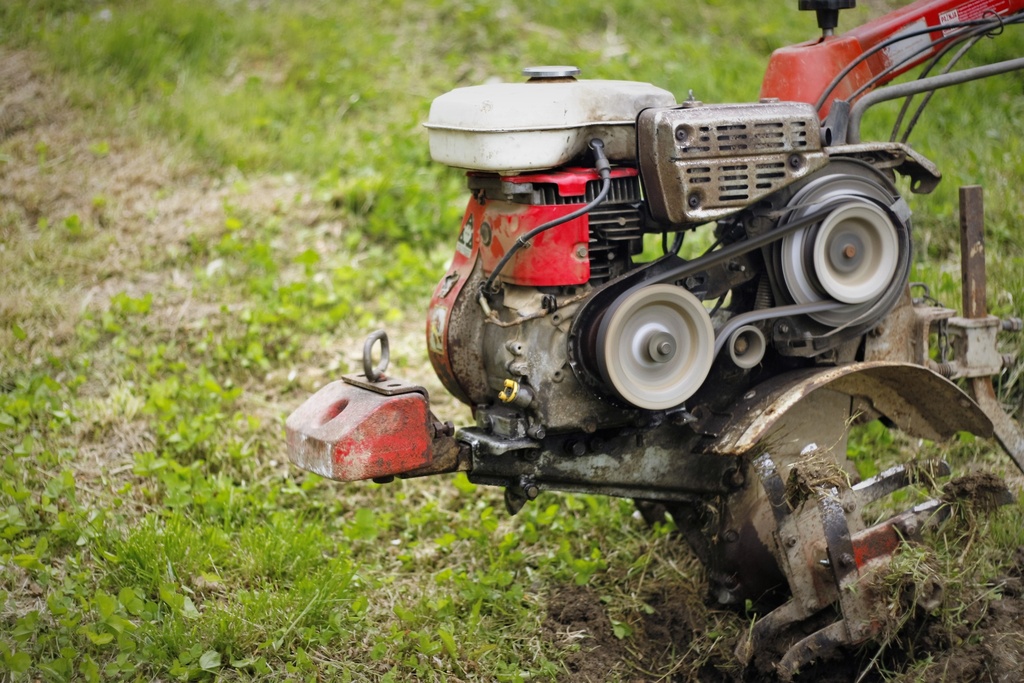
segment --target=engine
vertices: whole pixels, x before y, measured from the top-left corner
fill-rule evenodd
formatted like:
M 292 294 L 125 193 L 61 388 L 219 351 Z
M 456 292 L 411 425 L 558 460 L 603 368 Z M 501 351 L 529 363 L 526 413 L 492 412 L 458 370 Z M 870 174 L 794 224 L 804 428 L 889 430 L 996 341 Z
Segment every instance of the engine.
M 787 370 L 859 360 L 865 334 L 890 312 L 905 292 L 911 252 L 909 210 L 893 185 L 893 158 L 879 149 L 826 147 L 814 106 L 770 100 L 740 105 L 677 104 L 669 93 L 644 83 L 576 80 L 575 68 L 547 67 L 528 71 L 529 82 L 461 88 L 435 100 L 428 124 L 433 158 L 468 171 L 469 200 L 451 266 L 435 290 L 430 307 L 427 336 L 431 363 L 448 390 L 474 408 L 482 451 L 504 452 L 552 434 L 593 434 L 599 430 L 669 420 L 698 427 L 754 385 Z M 713 247 L 694 259 L 679 256 L 683 244 L 697 227 L 715 221 Z M 641 260 L 647 235 L 661 236 L 662 256 Z M 579 449 L 580 439 L 567 439 L 567 450 Z

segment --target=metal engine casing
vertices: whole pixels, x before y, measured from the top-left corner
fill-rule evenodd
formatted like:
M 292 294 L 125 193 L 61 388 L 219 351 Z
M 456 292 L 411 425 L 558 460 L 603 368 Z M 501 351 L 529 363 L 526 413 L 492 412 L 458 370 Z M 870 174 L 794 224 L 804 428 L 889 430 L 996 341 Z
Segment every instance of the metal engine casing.
M 631 260 L 641 250 L 643 234 L 675 231 L 719 219 L 724 239 L 738 241 L 785 223 L 786 204 L 798 189 L 813 179 L 828 182 L 829 155 L 822 147 L 815 110 L 809 104 L 772 102 L 706 106 L 698 103 L 642 110 L 637 121 L 637 159 L 624 159 L 613 171 L 613 193 L 597 210 L 536 236 L 498 276 L 499 289 L 488 296 L 490 315 L 480 305 L 480 288 L 499 260 L 517 239 L 544 221 L 565 214 L 596 195 L 597 177 L 593 170 L 565 167 L 526 175 L 472 172 L 468 176 L 472 197 L 463 220 L 452 265 L 433 293 L 426 330 L 430 360 L 448 391 L 475 409 L 478 427 L 506 439 L 538 439 L 545 434 L 635 423 L 643 411 L 610 388 L 593 361 L 598 324 L 578 325 L 575 316 L 586 305 L 599 321 L 603 310 L 594 313 L 593 294 L 613 288 L 618 280 L 648 268 Z M 771 258 L 756 251 L 676 285 L 710 300 L 734 290 L 733 303 L 716 317 L 718 329 L 733 317 L 773 303 L 786 303 L 785 282 Z M 747 327 L 752 338 L 762 338 L 770 356 L 839 358 L 834 351 L 851 335 L 833 333 L 832 327 L 795 315 L 787 325 L 759 324 L 761 331 Z M 850 168 L 875 175 L 883 205 L 899 198 L 888 179 L 892 172 L 876 172 L 868 165 L 837 165 L 839 179 Z M 719 385 L 719 393 L 693 385 L 685 394 L 727 405 L 745 383 Z M 770 363 L 742 367 L 741 375 L 789 370 L 791 363 Z M 715 381 L 736 374 L 725 352 L 716 363 Z M 892 289 L 870 318 L 878 320 L 897 301 Z M 514 401 L 499 398 L 510 383 L 520 391 Z M 642 176 L 643 188 L 630 189 L 636 175 L 634 163 Z M 848 346 L 840 354 L 847 359 L 856 348 Z
M 702 223 L 729 215 L 807 176 L 828 164 L 828 157 L 822 148 L 817 113 L 813 106 L 796 102 L 765 101 L 757 104 L 704 105 L 691 103 L 675 108 L 650 108 L 641 113 L 637 124 L 639 160 L 651 213 L 657 219 L 672 224 Z
M 629 268 L 629 258 L 640 246 L 639 188 L 630 190 L 626 181 L 636 179 L 635 172 L 619 176 L 623 182 L 602 210 L 563 225 L 561 232 L 527 250 L 520 262 L 513 262 L 501 281 L 500 304 L 505 320 L 487 317 L 477 304 L 487 265 L 493 265 L 514 238 L 537 224 L 538 216 L 570 212 L 587 193 L 593 177 L 581 186 L 576 169 L 556 175 L 520 176 L 505 180 L 472 176 L 469 183 L 477 188 L 464 217 L 458 245 L 450 268 L 435 290 L 428 314 L 428 353 L 436 373 L 451 393 L 478 411 L 477 422 L 505 438 L 517 439 L 546 432 L 626 423 L 633 413 L 613 407 L 579 382 L 569 363 L 567 340 L 575 312 L 596 286 Z M 532 398 L 505 405 L 496 399 L 507 379 L 521 384 Z M 581 193 L 562 197 L 560 191 Z M 540 283 L 532 286 L 516 282 Z

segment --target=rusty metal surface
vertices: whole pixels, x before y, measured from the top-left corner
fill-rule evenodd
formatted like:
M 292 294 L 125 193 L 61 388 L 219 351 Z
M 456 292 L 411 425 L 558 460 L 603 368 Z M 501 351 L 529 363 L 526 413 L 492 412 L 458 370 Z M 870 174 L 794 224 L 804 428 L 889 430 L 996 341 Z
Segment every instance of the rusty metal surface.
M 418 393 L 426 395 L 426 390 L 421 386 L 396 378 L 383 376 L 377 381 L 372 381 L 363 373 L 342 375 L 342 381 L 347 384 L 385 396 L 395 396 L 410 393 Z
M 802 667 L 816 660 L 833 655 L 838 648 L 859 643 L 876 635 L 882 626 L 875 614 L 878 596 L 873 590 L 870 578 L 877 570 L 883 570 L 905 539 L 920 539 L 920 531 L 925 525 L 938 522 L 948 514 L 948 506 L 930 501 L 868 528 L 862 528 L 859 503 L 865 494 L 871 499 L 894 491 L 894 487 L 911 483 L 915 479 L 904 469 L 893 468 L 856 491 L 842 484 L 835 486 L 826 483 L 815 488 L 807 500 L 794 508 L 790 503 L 790 485 L 784 483 L 772 457 L 765 453 L 754 461 L 767 500 L 772 501 L 777 528 L 770 536 L 777 542 L 776 551 L 790 587 L 791 599 L 755 623 L 748 636 L 737 649 L 737 656 L 746 663 L 761 648 L 788 642 L 789 646 L 776 668 L 782 680 L 788 680 Z M 828 619 L 830 604 L 838 607 L 839 618 L 822 627 L 821 619 Z M 800 626 L 818 620 L 818 629 L 809 635 Z
M 778 664 L 776 669 L 781 681 L 790 681 L 799 672 L 800 668 L 816 661 L 833 655 L 837 649 L 852 642 L 849 636 L 847 626 L 848 621 L 844 619 L 833 623 L 809 635 L 790 648 Z
M 971 377 L 988 377 L 999 374 L 1003 368 L 1003 358 L 998 348 L 997 339 L 1002 324 L 999 318 L 992 316 L 980 316 L 971 318 L 953 317 L 949 319 L 946 331 L 950 345 L 953 351 L 953 360 L 938 366 L 943 375 L 952 379 Z
M 473 465 L 468 477 L 473 482 L 508 486 L 527 476 L 540 489 L 681 501 L 692 500 L 694 495 L 724 494 L 734 487 L 729 476 L 738 467 L 736 462 L 721 457 L 690 452 L 697 438 L 689 429 L 664 425 L 658 429 L 612 429 L 589 434 L 581 432 L 551 436 L 539 441 L 526 438 L 515 440 L 498 439 L 477 428 L 460 430 L 458 438 L 472 448 Z
M 830 158 L 850 157 L 862 160 L 879 169 L 891 169 L 902 175 L 908 176 L 911 180 L 911 191 L 917 194 L 927 194 L 933 191 L 941 180 L 942 174 L 934 163 L 906 144 L 893 142 L 871 142 L 867 143 L 836 145 L 825 148 Z
M 432 425 L 426 394 L 415 391 L 390 396 L 361 388 L 343 381 L 336 381 L 322 388 L 291 414 L 286 421 L 286 428 L 289 457 L 297 466 L 325 477 L 341 481 L 352 481 L 397 475 L 428 466 L 432 460 Z
M 933 371 L 912 364 L 875 361 L 814 370 L 801 371 L 779 376 L 752 389 L 735 406 L 730 420 L 711 450 L 723 454 L 739 454 L 751 450 L 787 412 L 818 390 L 826 387 L 864 401 L 879 413 L 889 418 L 902 430 L 914 436 L 942 441 L 962 430 L 986 437 L 992 434 L 992 422 L 972 399 L 955 385 Z
M 767 648 L 774 643 L 778 636 L 796 622 L 804 619 L 807 615 L 803 607 L 795 600 L 791 599 L 759 619 L 753 624 L 747 638 L 741 640 L 737 647 L 736 652 L 737 659 L 744 664 L 749 663 L 757 652 Z
M 656 218 L 673 224 L 705 222 L 731 214 L 825 166 L 829 157 L 822 151 L 817 114 L 811 105 L 791 102 L 771 102 L 758 104 L 695 106 L 679 108 L 652 108 L 641 113 L 637 125 L 639 162 L 647 190 L 651 212 Z
M 864 349 L 864 362 L 881 361 L 913 364 L 927 367 L 931 361 L 930 335 L 957 313 L 955 310 L 923 302 L 916 303 L 912 300 L 909 286 L 899 303 L 865 338 Z
M 986 272 L 985 261 L 983 189 L 979 186 L 966 186 L 959 189 L 960 208 L 961 278 L 964 315 L 968 318 L 982 318 L 986 316 Z
M 983 192 L 980 186 L 960 187 L 961 271 L 963 305 L 965 318 L 977 320 L 988 319 L 986 304 L 986 270 L 984 244 L 984 219 Z M 971 393 L 978 404 L 992 422 L 997 439 L 1020 470 L 1024 473 L 1024 430 L 1003 409 L 997 398 L 990 377 L 974 377 L 970 383 Z
M 990 378 L 980 377 L 970 380 L 971 392 L 978 404 L 993 423 L 995 435 L 998 441 L 1020 470 L 1024 473 L 1024 429 L 1006 413 L 997 398 Z

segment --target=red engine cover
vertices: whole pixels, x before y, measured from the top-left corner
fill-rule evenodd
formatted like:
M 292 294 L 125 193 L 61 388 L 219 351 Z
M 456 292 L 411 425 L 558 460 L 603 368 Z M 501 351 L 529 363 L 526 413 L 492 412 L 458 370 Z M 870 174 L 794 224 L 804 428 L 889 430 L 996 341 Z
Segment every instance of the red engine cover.
M 599 182 L 599 176 L 594 169 L 575 168 L 543 173 L 503 177 L 502 182 L 518 185 L 553 186 L 561 199 L 575 199 L 577 203 L 523 204 L 489 199 L 481 207 L 476 224 L 484 273 L 489 274 L 518 238 L 543 224 L 571 213 L 585 203 L 586 185 Z M 531 287 L 577 285 L 586 283 L 590 279 L 589 242 L 589 218 L 584 215 L 537 235 L 526 248 L 520 249 L 501 272 L 499 279 L 506 283 Z M 637 171 L 631 168 L 618 168 L 612 170 L 612 178 L 636 177 Z

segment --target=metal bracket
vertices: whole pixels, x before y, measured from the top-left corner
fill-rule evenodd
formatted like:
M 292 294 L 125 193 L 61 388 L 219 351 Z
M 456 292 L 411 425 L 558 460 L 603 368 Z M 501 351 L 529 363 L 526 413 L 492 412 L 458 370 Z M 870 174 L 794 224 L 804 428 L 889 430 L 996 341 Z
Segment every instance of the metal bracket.
M 397 378 L 390 377 L 377 382 L 369 381 L 364 373 L 343 375 L 341 379 L 348 384 L 386 396 L 393 396 L 410 393 L 420 393 L 427 396 L 427 391 L 424 387 L 407 382 Z

